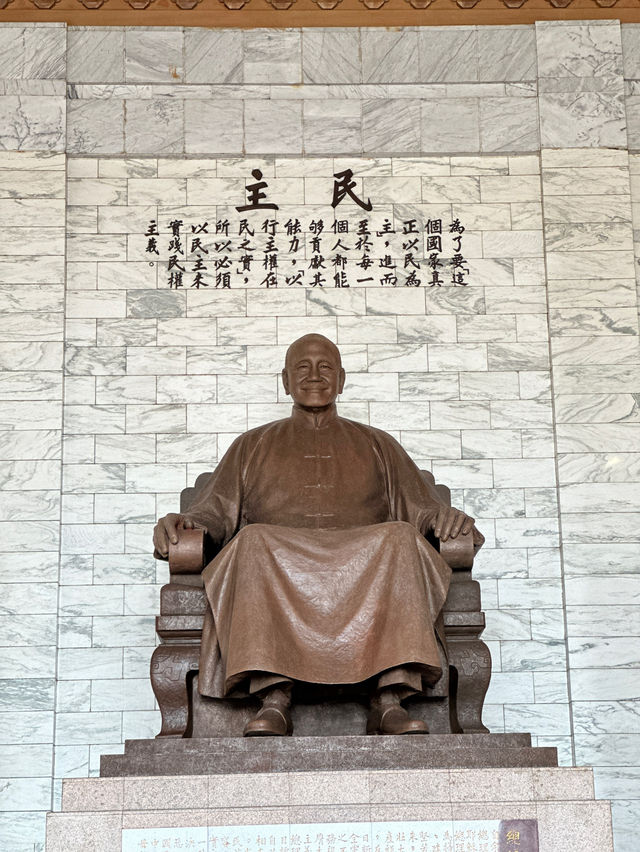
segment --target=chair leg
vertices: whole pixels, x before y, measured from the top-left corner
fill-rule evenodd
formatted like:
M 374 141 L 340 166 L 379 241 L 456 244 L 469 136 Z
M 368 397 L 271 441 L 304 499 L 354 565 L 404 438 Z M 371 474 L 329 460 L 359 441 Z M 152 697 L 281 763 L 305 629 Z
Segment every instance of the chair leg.
M 187 680 L 189 672 L 198 670 L 199 660 L 199 645 L 185 644 L 168 644 L 160 644 L 152 654 L 150 675 L 153 690 L 159 705 L 162 718 L 162 725 L 159 737 L 169 736 L 182 737 L 187 731 L 189 720 L 189 702 Z
M 488 647 L 480 639 L 459 639 L 449 636 L 448 641 L 449 662 L 457 671 L 457 718 L 464 733 L 485 733 L 489 731 L 482 721 L 482 711 L 484 700 L 489 684 L 491 672 L 491 657 Z

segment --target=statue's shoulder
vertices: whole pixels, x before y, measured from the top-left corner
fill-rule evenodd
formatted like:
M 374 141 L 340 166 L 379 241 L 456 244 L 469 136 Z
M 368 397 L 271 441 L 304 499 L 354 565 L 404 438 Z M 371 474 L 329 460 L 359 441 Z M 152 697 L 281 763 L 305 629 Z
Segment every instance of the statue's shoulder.
M 398 443 L 394 437 L 384 430 L 369 425 L 361 422 L 342 417 L 338 418 L 349 428 L 368 436 L 371 440 L 386 444 L 390 443 L 394 445 Z
M 245 432 L 235 440 L 242 444 L 255 445 L 268 436 L 279 431 L 287 426 L 291 419 L 289 416 L 281 419 L 272 421 L 253 428 Z

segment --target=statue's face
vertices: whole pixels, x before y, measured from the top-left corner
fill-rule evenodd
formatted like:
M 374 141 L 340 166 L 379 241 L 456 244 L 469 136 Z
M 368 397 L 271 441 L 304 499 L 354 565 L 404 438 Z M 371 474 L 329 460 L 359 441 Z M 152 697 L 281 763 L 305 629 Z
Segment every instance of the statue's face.
M 327 340 L 319 336 L 302 338 L 292 345 L 288 353 L 285 367 L 282 372 L 283 385 L 287 394 L 291 395 L 295 403 L 305 408 L 314 409 L 326 408 L 332 404 L 343 388 L 345 376 L 337 349 Z

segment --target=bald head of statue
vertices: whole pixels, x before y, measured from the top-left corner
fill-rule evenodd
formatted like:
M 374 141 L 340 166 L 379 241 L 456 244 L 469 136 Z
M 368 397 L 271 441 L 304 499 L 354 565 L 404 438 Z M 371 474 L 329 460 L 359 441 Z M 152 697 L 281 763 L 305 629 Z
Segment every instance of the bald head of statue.
M 340 353 L 336 345 L 321 334 L 306 334 L 292 343 L 287 351 L 282 376 L 285 392 L 292 397 L 297 406 L 312 410 L 321 410 L 330 407 L 343 389 L 346 374 L 342 366 Z

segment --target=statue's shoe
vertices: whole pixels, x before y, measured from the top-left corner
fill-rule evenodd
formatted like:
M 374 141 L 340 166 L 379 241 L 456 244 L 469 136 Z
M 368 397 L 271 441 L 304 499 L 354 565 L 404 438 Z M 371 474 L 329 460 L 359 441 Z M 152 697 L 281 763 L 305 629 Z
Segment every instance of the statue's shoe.
M 367 722 L 367 734 L 390 735 L 421 734 L 429 734 L 428 727 L 424 721 L 410 718 L 409 713 L 399 703 L 386 708 L 381 712 L 377 710 L 372 711 Z
M 268 706 L 262 708 L 253 719 L 248 722 L 245 727 L 242 735 L 246 737 L 271 736 L 291 736 L 293 728 L 291 717 L 287 708 L 277 708 L 273 706 Z

